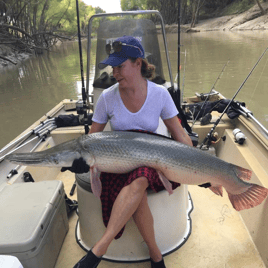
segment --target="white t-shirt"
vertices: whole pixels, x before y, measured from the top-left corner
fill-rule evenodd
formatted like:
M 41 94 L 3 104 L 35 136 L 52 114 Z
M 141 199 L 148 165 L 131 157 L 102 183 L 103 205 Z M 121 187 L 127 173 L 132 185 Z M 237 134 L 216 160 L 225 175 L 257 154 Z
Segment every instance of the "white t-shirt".
M 121 130 L 126 130 L 137 129 L 156 132 L 159 122 L 159 116 L 163 120 L 172 118 L 178 114 L 178 111 L 167 89 L 164 87 L 147 80 L 147 96 L 145 102 L 139 111 L 135 113 L 130 112 L 125 106 L 121 98 L 119 91 L 119 85 L 118 83 L 103 91 L 98 100 L 93 116 L 92 121 L 102 124 L 106 123 L 110 120 L 112 131 Z

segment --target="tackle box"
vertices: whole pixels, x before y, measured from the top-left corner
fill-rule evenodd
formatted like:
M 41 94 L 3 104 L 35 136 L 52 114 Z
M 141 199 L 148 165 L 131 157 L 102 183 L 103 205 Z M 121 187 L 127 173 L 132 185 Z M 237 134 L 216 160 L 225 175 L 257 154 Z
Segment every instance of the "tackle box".
M 65 237 L 69 229 L 65 199 L 65 194 L 62 181 L 46 181 L 30 183 L 15 183 L 4 187 L 0 194 L 0 213 L 1 217 L 0 224 L 0 255 L 10 255 L 18 258 L 24 268 L 53 268 L 55 264 Z

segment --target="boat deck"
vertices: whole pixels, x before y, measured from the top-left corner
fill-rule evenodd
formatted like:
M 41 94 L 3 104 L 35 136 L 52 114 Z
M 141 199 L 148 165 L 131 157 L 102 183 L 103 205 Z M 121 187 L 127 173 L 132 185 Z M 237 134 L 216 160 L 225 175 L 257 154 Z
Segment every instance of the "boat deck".
M 226 192 L 223 197 L 217 196 L 208 189 L 201 188 L 197 186 L 189 186 L 189 191 L 193 200 L 194 208 L 191 214 L 192 224 L 192 232 L 188 240 L 180 249 L 165 257 L 166 267 L 191 268 L 199 267 L 214 268 L 266 268 L 240 217 L 239 213 L 234 210 L 229 202 Z M 76 243 L 75 232 L 75 228 L 78 217 L 74 211 L 69 219 L 69 231 L 66 237 L 56 264 L 55 268 L 72 268 L 76 262 L 85 255 L 85 251 Z M 125 268 L 129 267 L 142 268 L 151 267 L 149 262 L 137 263 L 118 263 L 103 261 L 97 267 L 102 268 L 114 267 L 112 268 Z M 70 198 L 77 200 L 76 193 L 71 197 L 69 195 L 70 190 L 74 181 L 74 175 L 67 171 L 58 175 L 58 179 L 63 181 L 65 186 L 65 191 Z

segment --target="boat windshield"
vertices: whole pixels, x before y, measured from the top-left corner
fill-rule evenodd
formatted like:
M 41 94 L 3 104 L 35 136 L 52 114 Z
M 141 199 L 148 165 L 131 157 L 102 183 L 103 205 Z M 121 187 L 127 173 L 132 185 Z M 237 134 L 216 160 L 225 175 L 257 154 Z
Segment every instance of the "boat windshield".
M 97 18 L 99 21 L 99 26 L 96 31 L 96 55 L 94 81 L 94 87 L 106 88 L 117 82 L 112 77 L 112 68 L 108 66 L 100 70 L 97 65 L 106 58 L 108 57 L 105 48 L 107 44 L 111 44 L 116 39 L 124 35 L 130 35 L 140 40 L 145 51 L 145 56 L 149 63 L 155 65 L 156 69 L 156 79 L 153 81 L 159 84 L 165 84 L 165 79 L 163 69 L 163 62 L 161 58 L 161 51 L 167 51 L 166 46 L 164 27 L 161 29 L 162 17 L 157 23 L 157 17 L 152 14 L 149 14 L 155 12 L 158 17 L 160 13 L 157 11 L 148 11 L 151 13 L 140 12 L 128 12 L 109 14 L 97 14 L 91 17 L 89 24 L 88 52 L 87 81 L 87 90 L 88 88 L 88 81 L 90 65 L 90 56 L 93 19 Z M 159 41 L 163 34 L 164 44 L 160 49 Z M 168 53 L 166 52 L 167 62 L 169 63 L 164 66 L 170 66 L 168 55 Z M 172 81 L 171 77 L 170 81 Z

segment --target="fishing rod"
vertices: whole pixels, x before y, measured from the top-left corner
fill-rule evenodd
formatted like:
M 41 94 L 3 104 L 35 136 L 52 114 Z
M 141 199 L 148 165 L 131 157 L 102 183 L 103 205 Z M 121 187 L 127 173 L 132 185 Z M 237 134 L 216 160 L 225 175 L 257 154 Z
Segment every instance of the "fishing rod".
M 82 91 L 83 107 L 78 107 L 82 109 L 81 115 L 83 112 L 84 116 L 83 120 L 84 122 L 85 134 L 88 134 L 89 132 L 88 120 L 87 111 L 87 96 L 88 92 L 86 93 L 84 82 L 83 63 L 82 52 L 81 37 L 80 28 L 79 11 L 79 7 L 78 0 L 76 0 L 77 18 L 78 36 L 79 51 L 80 59 L 81 78 L 82 84 Z M 76 181 L 75 181 L 72 187 L 70 195 L 71 194 L 72 196 L 76 187 Z M 90 40 L 90 37 L 89 38 Z M 80 112 L 79 113 L 80 115 Z
M 18 170 L 21 166 L 22 165 L 17 165 L 16 167 L 11 170 L 7 176 L 7 179 L 9 179 L 16 174 L 18 174 Z M 46 139 L 47 135 L 45 135 L 47 134 L 43 135 L 33 148 L 29 151 L 32 152 Z
M 0 155 L 2 154 L 9 149 L 16 147 L 14 146 L 19 146 L 25 142 L 31 135 L 38 135 L 39 132 L 43 129 L 47 128 L 48 125 L 56 123 L 55 122 L 55 118 L 51 119 L 48 119 L 44 121 L 40 122 L 40 124 L 31 130 L 15 140 L 1 149 L 0 151 Z
M 55 121 L 55 119 L 49 119 L 42 122 L 40 122 L 40 124 L 33 129 L 26 133 L 9 144 L 4 147 L 0 150 L 0 155 L 5 151 L 19 144 L 22 144 L 28 138 L 33 134 L 35 134 L 39 132 L 42 128 L 44 128 L 53 121 Z
M 33 138 L 13 149 L 4 155 L 0 157 L 0 162 L 8 155 L 15 152 L 16 151 L 29 144 L 37 139 L 43 139 L 41 138 L 45 135 L 48 135 L 50 132 L 56 128 L 57 128 L 56 124 L 52 123 L 51 123 L 44 128 L 40 129 L 41 130 L 35 133 L 36 136 Z
M 183 102 L 184 92 L 185 79 L 186 69 L 186 50 L 185 48 L 185 52 L 184 67 L 184 72 L 182 85 L 181 94 L 181 99 Z
M 76 0 L 77 18 L 78 36 L 79 51 L 80 59 L 81 78 L 82 84 L 82 90 L 83 108 L 84 120 L 85 134 L 88 134 L 89 130 L 87 112 L 87 97 L 85 89 L 84 81 L 83 66 L 82 50 L 81 39 L 80 25 L 79 12 L 79 7 L 78 0 Z
M 180 19 L 181 21 L 181 1 L 179 0 L 178 3 L 178 22 L 177 20 L 178 26 L 178 60 L 177 69 L 178 67 L 177 72 L 178 77 L 177 80 L 177 86 L 180 93 L 180 51 L 181 43 L 180 36 L 181 24 Z M 181 98 L 180 101 L 179 105 L 181 105 Z
M 211 138 L 212 134 L 219 123 L 221 119 L 227 110 L 230 106 L 233 101 L 240 91 L 248 79 L 251 75 L 254 70 L 257 66 L 260 61 L 261 60 L 268 49 L 268 47 L 267 47 L 259 58 L 256 63 L 251 70 L 248 75 L 232 98 L 227 105 L 222 113 L 213 126 L 210 131 L 205 138 L 200 146 L 200 150 L 208 141 L 208 148 Z
M 218 81 L 220 78 L 220 77 L 224 71 L 230 60 L 228 60 L 227 64 L 226 62 L 222 69 L 219 75 L 213 85 L 210 91 L 207 95 L 205 100 L 202 105 L 197 115 L 194 120 L 193 124 L 192 124 L 191 128 L 193 128 L 193 127 L 196 122 L 198 117 L 204 106 L 207 102 L 213 90 L 214 88 L 215 90 L 215 86 Z

